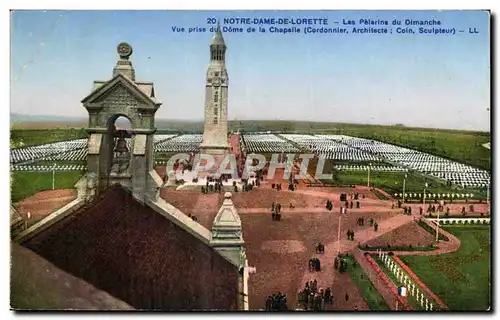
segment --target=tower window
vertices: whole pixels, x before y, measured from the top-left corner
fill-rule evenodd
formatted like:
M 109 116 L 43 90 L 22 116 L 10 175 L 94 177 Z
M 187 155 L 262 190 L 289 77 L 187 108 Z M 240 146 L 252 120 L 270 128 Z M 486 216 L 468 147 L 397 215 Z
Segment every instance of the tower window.
M 214 72 L 214 76 L 217 76 L 215 77 L 219 76 L 219 72 Z

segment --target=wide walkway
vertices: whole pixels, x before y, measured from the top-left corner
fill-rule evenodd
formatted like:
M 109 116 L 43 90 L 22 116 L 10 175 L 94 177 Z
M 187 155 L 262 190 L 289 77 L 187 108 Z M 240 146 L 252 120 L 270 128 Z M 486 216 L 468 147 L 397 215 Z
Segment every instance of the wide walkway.
M 349 252 L 356 248 L 357 246 L 378 237 L 410 222 L 413 221 L 413 217 L 411 216 L 401 214 L 385 220 L 378 223 L 378 231 L 374 231 L 374 228 L 370 227 L 356 232 L 356 241 L 350 241 L 346 239 L 340 239 L 340 252 L 343 253 Z M 338 271 L 334 267 L 334 259 L 338 252 L 339 245 L 338 240 L 325 245 L 325 253 L 320 256 L 321 264 L 321 272 L 311 273 L 307 268 L 302 278 L 302 284 L 315 279 L 318 281 L 318 288 L 322 288 L 331 287 Z M 300 290 L 304 287 L 301 284 Z M 303 264 L 307 264 L 306 260 Z

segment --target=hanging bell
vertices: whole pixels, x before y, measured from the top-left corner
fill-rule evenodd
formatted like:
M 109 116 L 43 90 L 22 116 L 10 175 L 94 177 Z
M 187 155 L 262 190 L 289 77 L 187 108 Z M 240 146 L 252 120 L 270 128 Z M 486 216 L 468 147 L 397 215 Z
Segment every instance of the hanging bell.
M 120 153 L 125 153 L 129 152 L 125 138 L 121 137 L 117 140 L 116 146 L 114 151 Z

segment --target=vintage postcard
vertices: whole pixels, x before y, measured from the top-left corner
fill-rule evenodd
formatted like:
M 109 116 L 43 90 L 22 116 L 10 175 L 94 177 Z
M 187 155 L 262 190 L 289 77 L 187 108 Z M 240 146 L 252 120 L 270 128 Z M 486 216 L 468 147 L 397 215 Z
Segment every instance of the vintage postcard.
M 331 312 L 492 311 L 490 201 L 491 169 L 490 11 L 129 11 L 15 10 L 11 12 L 10 197 L 11 270 L 10 303 L 12 310 L 258 311 Z

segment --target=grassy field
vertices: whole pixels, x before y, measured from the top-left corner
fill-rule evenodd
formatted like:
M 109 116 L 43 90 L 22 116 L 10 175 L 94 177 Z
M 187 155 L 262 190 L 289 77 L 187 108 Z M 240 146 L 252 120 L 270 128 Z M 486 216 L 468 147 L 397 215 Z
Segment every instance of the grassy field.
M 395 193 L 402 193 L 403 189 L 403 182 L 405 174 L 407 174 L 405 189 L 405 193 L 423 193 L 423 189 L 426 183 L 430 184 L 426 192 L 431 193 L 446 193 L 459 192 L 431 178 L 415 173 L 393 172 L 383 172 L 371 171 L 370 176 L 370 186 L 382 189 L 392 195 Z M 323 180 L 324 183 L 335 185 L 367 185 L 368 179 L 368 175 L 367 171 L 342 171 L 330 170 L 325 166 L 324 173 L 333 173 L 333 179 L 329 180 Z M 472 193 L 477 197 L 486 197 L 486 191 L 475 189 L 460 189 L 460 193 Z
M 11 195 L 11 202 L 17 202 L 31 196 L 38 192 L 52 189 L 52 172 L 12 172 L 13 180 Z M 72 189 L 83 174 L 82 172 L 73 172 L 55 172 L 55 189 Z
M 341 125 L 338 129 L 333 132 L 337 133 L 376 140 L 418 150 L 453 160 L 459 162 L 469 164 L 476 167 L 491 171 L 491 151 L 481 145 L 490 141 L 490 134 L 483 132 L 460 131 L 450 130 L 415 128 L 410 128 L 391 126 L 373 126 L 351 125 Z
M 431 234 L 435 237 L 436 233 L 436 229 L 430 226 L 426 223 L 421 220 L 418 220 L 417 222 L 419 226 Z M 445 235 L 443 233 L 439 232 L 438 239 L 442 241 L 449 241 L 449 238 Z
M 434 293 L 438 295 L 452 311 L 486 311 L 491 305 L 491 278 L 490 274 L 491 250 L 491 231 L 489 226 L 479 226 L 444 227 L 444 229 L 458 237 L 461 241 L 460 249 L 456 252 L 437 256 L 404 256 L 400 257 Z
M 467 131 L 421 128 L 409 128 L 401 126 L 364 125 L 358 124 L 333 123 L 255 120 L 247 120 L 245 121 L 229 121 L 228 127 L 230 131 L 250 132 L 261 131 L 283 131 L 289 133 L 316 134 L 341 134 L 377 140 L 418 150 L 484 169 L 490 170 L 491 164 L 491 152 L 481 145 L 490 141 L 490 132 Z M 22 140 L 27 145 L 31 145 L 63 140 L 85 137 L 86 133 L 81 129 L 71 128 L 73 129 L 46 129 L 40 130 L 32 129 L 28 130 L 16 129 L 11 130 L 12 139 L 16 141 Z M 172 121 L 161 119 L 157 119 L 156 123 L 159 133 L 203 133 L 203 121 Z
M 392 126 L 334 123 L 277 121 L 241 121 L 230 123 L 229 128 L 234 130 L 238 128 L 243 132 L 258 131 L 286 131 L 290 133 L 340 134 L 377 140 L 433 154 L 459 162 L 464 163 L 487 170 L 491 170 L 491 152 L 481 145 L 490 141 L 490 132 L 467 131 L 425 128 L 413 128 L 401 126 Z
M 83 138 L 87 138 L 87 133 L 82 129 L 35 129 L 31 130 L 21 129 L 14 129 L 10 131 L 11 133 L 11 142 L 17 145 L 22 142 L 24 146 L 29 146 L 55 142 Z
M 390 310 L 384 299 L 381 295 L 376 289 L 362 268 L 357 263 L 357 267 L 353 267 L 353 263 L 355 260 L 355 258 L 351 256 L 345 257 L 348 261 L 348 271 L 349 275 L 352 280 L 360 290 L 362 296 L 368 305 L 371 311 L 385 311 Z

